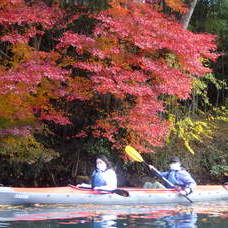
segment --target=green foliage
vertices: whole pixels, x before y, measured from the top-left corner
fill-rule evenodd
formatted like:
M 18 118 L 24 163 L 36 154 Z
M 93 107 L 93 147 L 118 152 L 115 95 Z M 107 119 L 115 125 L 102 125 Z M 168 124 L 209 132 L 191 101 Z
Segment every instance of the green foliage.
M 1 138 L 0 151 L 1 154 L 8 156 L 10 160 L 20 162 L 25 162 L 31 164 L 32 164 L 38 161 L 47 162 L 54 158 L 58 156 L 58 153 L 50 149 L 45 148 L 41 143 L 37 142 L 35 138 L 31 135 L 27 135 L 25 136 L 10 136 L 3 138 Z
M 217 177 L 222 176 L 228 176 L 228 165 L 222 165 L 218 164 L 220 165 L 214 165 L 210 171 L 210 174 Z
M 210 73 L 207 73 L 204 78 L 195 78 L 194 83 L 194 87 L 192 96 L 193 96 L 195 104 L 193 104 L 198 106 L 200 103 L 200 106 L 206 105 L 207 107 L 211 107 L 212 105 L 209 97 L 210 95 L 210 91 L 208 91 L 209 85 L 213 85 L 217 91 L 218 92 L 228 88 L 227 86 L 227 82 L 224 80 L 218 79 L 214 74 Z
M 193 16 L 191 20 L 191 30 L 198 32 L 198 31 L 202 32 L 211 33 L 218 35 L 218 42 L 219 49 L 225 54 L 218 59 L 217 63 L 213 63 L 212 65 L 214 69 L 214 73 L 216 77 L 222 79 L 227 82 L 227 76 L 228 70 L 227 66 L 228 52 L 228 13 L 228 0 L 214 0 L 210 1 L 206 0 L 199 0 L 195 9 Z M 213 91 L 213 87 L 210 92 L 210 96 L 212 100 L 216 97 L 214 93 L 217 93 L 217 97 L 219 95 L 218 91 Z M 226 87 L 221 88 L 220 93 L 226 93 L 227 89 L 227 85 Z M 219 102 L 224 102 L 224 96 L 219 98 Z M 217 90 L 219 89 L 217 86 L 223 86 L 222 84 L 218 85 L 211 81 L 215 85 Z
M 199 1 L 196 8 L 195 9 L 191 23 L 192 25 L 192 29 L 197 30 L 206 31 L 212 33 L 219 34 L 221 35 L 227 32 L 228 15 L 227 14 L 228 6 L 228 2 L 227 0 L 207 1 L 203 0 L 199 0 Z
M 0 117 L 0 129 L 4 129 L 10 125 L 11 124 L 11 120 L 8 119 L 4 117 Z
M 33 118 L 29 118 L 18 120 L 17 118 L 16 120 L 4 117 L 0 117 L 0 130 L 4 129 L 17 128 L 23 127 L 25 126 L 29 126 L 34 127 L 39 125 L 40 127 L 40 123 L 39 123 Z
M 226 81 L 218 79 L 217 77 L 216 79 L 216 76 L 210 73 L 208 74 L 206 74 L 205 79 L 210 82 L 215 86 L 217 90 L 226 89 L 228 88 L 227 83 Z
M 83 149 L 90 155 L 96 157 L 98 155 L 102 154 L 108 156 L 106 157 L 110 157 L 111 153 L 110 143 L 109 143 L 107 139 L 103 138 L 97 139 L 99 138 L 87 138 L 85 142 L 82 145 Z
M 209 99 L 207 91 L 208 85 L 207 81 L 206 81 L 201 78 L 196 78 L 194 82 L 194 85 L 193 96 L 197 97 L 196 96 L 201 98 L 201 102 L 204 102 L 204 104 L 209 105 L 210 105 Z

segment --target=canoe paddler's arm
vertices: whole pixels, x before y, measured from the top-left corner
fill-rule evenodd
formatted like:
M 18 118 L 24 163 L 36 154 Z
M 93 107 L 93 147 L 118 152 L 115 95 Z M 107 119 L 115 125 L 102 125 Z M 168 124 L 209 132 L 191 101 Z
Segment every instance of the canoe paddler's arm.
M 187 195 L 191 194 L 194 190 L 194 189 L 196 186 L 197 185 L 195 180 L 194 180 L 190 174 L 190 173 L 185 170 L 183 170 L 179 172 L 179 178 L 184 185 L 184 187 L 182 187 L 183 192 L 186 196 Z
M 93 187 L 89 184 L 81 183 L 83 184 L 78 184 L 77 187 L 86 188 L 91 188 Z

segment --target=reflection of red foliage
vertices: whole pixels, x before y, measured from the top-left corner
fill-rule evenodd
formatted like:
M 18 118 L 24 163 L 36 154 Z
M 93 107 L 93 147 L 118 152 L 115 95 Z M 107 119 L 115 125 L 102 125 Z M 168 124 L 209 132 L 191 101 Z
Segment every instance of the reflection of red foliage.
M 225 218 L 228 218 L 228 212 L 226 213 L 222 213 L 218 216 Z

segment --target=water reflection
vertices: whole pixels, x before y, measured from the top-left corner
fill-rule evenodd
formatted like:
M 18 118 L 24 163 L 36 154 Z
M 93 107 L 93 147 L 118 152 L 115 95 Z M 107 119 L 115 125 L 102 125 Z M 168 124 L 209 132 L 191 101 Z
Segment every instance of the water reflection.
M 48 206 L 39 205 L 35 207 L 8 207 L 0 208 L 0 227 L 13 227 L 36 228 L 38 227 L 43 228 L 68 227 L 66 226 L 85 228 L 106 228 L 125 227 L 129 228 L 142 227 L 152 227 L 185 228 L 208 227 L 209 224 L 213 224 L 213 227 L 228 227 L 228 202 L 221 204 L 204 204 L 194 205 L 190 207 L 177 205 L 143 206 L 128 207 L 120 206 L 101 206 L 87 205 L 83 207 L 75 206 L 67 206 L 57 205 L 52 207 Z
M 96 228 L 108 228 L 119 227 L 117 226 L 118 216 L 116 215 L 102 215 L 97 221 L 93 221 L 93 226 L 91 227 Z
M 165 218 L 161 220 L 164 221 L 167 226 L 167 227 L 174 228 L 196 228 L 197 226 L 197 213 L 191 212 L 187 212 L 189 213 L 183 213 L 172 216 L 165 217 Z

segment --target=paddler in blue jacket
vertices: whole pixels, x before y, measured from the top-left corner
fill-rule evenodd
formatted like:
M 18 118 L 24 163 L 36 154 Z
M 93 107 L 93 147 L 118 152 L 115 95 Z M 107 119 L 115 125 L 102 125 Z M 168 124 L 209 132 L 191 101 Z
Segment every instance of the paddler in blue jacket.
M 173 186 L 168 186 L 166 183 L 165 187 L 170 188 L 174 188 L 172 187 L 178 188 L 180 189 L 180 193 L 183 194 L 187 195 L 191 193 L 196 185 L 196 183 L 195 181 L 187 170 L 182 167 L 181 164 L 180 159 L 177 157 L 173 157 L 170 161 L 170 168 L 168 171 L 164 172 L 162 172 L 158 171 L 158 174 L 163 177 L 170 182 Z M 153 170 L 156 168 L 151 165 L 149 165 L 150 170 L 153 172 Z
M 78 187 L 82 187 L 96 189 L 108 190 L 112 190 L 117 188 L 117 177 L 115 172 L 110 161 L 109 161 L 105 155 L 101 155 L 96 158 L 96 167 L 92 174 L 91 179 L 91 185 L 85 184 L 84 183 L 79 185 L 76 186 Z

